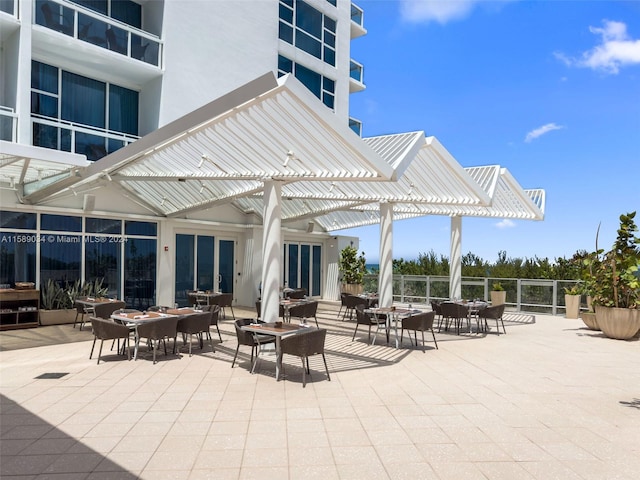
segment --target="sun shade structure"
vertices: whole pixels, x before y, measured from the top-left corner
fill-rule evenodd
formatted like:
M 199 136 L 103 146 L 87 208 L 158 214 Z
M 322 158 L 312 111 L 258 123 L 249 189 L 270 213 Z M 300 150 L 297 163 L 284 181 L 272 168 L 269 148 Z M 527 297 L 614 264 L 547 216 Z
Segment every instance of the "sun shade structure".
M 257 217 L 263 226 L 262 264 L 263 314 L 267 318 L 277 318 L 282 254 L 282 225 L 299 225 L 304 220 L 326 232 L 381 223 L 380 272 L 381 305 L 392 302 L 392 224 L 394 220 L 430 215 L 446 215 L 452 217 L 452 266 L 459 254 L 461 216 L 471 216 L 539 220 L 544 217 L 545 195 L 543 190 L 523 190 L 507 170 L 498 166 L 463 168 L 435 137 L 428 137 L 421 131 L 379 136 L 362 139 L 345 125 L 295 78 L 289 75 L 278 78 L 268 73 L 151 133 L 131 144 L 95 162 L 89 162 L 82 156 L 47 150 L 47 160 L 39 160 L 41 148 L 1 143 L 0 172 L 4 181 L 15 185 L 21 202 L 27 204 L 47 204 L 96 189 L 107 187 L 122 194 L 154 216 L 179 219 L 216 206 L 231 205 L 242 213 Z M 452 285 L 455 276 L 460 274 L 452 269 Z
M 237 198 L 262 192 L 264 179 L 285 182 L 307 178 L 323 181 L 354 179 L 382 180 L 393 177 L 393 168 L 346 126 L 341 124 L 327 108 L 312 108 L 319 101 L 296 79 L 288 75 L 277 79 L 269 73 L 155 131 L 96 162 L 80 173 L 80 178 L 71 177 L 48 188 L 43 188 L 25 197 L 25 202 L 37 203 L 47 198 L 65 194 L 65 187 L 99 181 L 114 181 L 129 195 L 155 215 L 181 218 L 190 212 L 229 202 Z
M 48 149 L 3 141 L 0 141 L 0 179 L 3 184 L 9 184 L 9 188 L 15 188 L 19 195 L 23 195 L 28 189 L 22 190 L 17 187 L 25 185 L 42 187 L 57 181 L 62 178 L 66 178 L 74 176 L 76 172 L 88 166 L 91 162 L 87 161 L 84 155 L 73 154 L 55 151 Z

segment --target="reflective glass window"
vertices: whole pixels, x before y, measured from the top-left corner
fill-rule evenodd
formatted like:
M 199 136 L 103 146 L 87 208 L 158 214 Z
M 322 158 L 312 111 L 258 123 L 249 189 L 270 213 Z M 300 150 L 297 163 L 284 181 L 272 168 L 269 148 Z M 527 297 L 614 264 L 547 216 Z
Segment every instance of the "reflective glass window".
M 35 92 L 31 92 L 31 113 L 54 118 L 58 118 L 58 98 L 53 96 Z
M 293 44 L 293 28 L 290 26 L 281 22 L 279 24 L 279 38 L 284 41 L 288 43 Z
M 310 295 L 317 296 L 321 294 L 321 246 L 315 245 L 314 244 L 313 249 L 312 271 L 313 287 Z
M 322 45 L 320 41 L 305 33 L 301 31 L 297 31 L 295 41 L 295 46 L 320 59 L 322 58 Z
M 300 247 L 300 287 L 306 289 L 309 293 L 310 291 L 310 245 L 302 244 Z
M 86 220 L 86 227 L 85 231 L 90 233 L 113 234 L 121 234 L 122 223 L 120 219 L 116 219 L 94 218 L 88 217 Z
M 76 216 L 57 215 L 49 214 L 41 214 L 41 230 L 76 232 L 82 232 L 82 217 Z
M 319 39 L 322 38 L 323 14 L 302 0 L 296 0 L 296 27 L 303 30 Z
M 82 244 L 82 237 L 79 235 L 55 234 L 41 236 L 42 240 L 40 244 L 40 279 L 41 285 L 46 283 L 50 279 L 62 286 L 73 283 L 81 278 Z
M 130 235 L 157 236 L 157 224 L 152 222 L 132 221 L 125 221 L 125 235 Z
M 73 122 L 103 128 L 105 127 L 106 99 L 106 84 L 102 82 L 68 72 L 62 71 L 62 103 L 61 118 Z
M 288 265 L 288 286 L 291 288 L 299 288 L 298 279 L 298 265 L 299 261 L 298 244 L 289 244 Z
M 102 281 L 102 286 L 108 289 L 108 294 L 115 297 L 120 296 L 119 285 L 121 262 L 121 242 L 108 237 L 93 235 L 87 235 L 85 238 L 85 278 L 86 282 Z
M 138 135 L 138 92 L 115 85 L 109 85 L 109 129 L 134 135 Z
M 321 75 L 299 64 L 296 64 L 295 72 L 295 76 L 315 95 L 319 98 L 321 97 Z
M 175 275 L 175 301 L 181 306 L 185 306 L 188 304 L 187 291 L 194 289 L 194 260 L 195 256 L 194 243 L 194 235 L 176 234 Z
M 157 241 L 154 239 L 128 238 L 124 245 L 124 267 L 125 289 L 125 300 L 127 304 L 143 310 L 156 303 L 156 275 L 157 253 Z
M 202 290 L 214 290 L 214 237 L 199 235 L 197 238 L 197 289 Z
M 36 242 L 37 238 L 35 234 L 13 231 L 15 232 L 0 232 L 0 283 L 14 286 L 15 282 L 35 282 L 36 278 Z
M 281 3 L 280 2 L 279 9 L 279 16 L 280 20 L 282 20 L 290 24 L 293 24 L 293 9 L 289 8 Z
M 8 211 L 0 210 L 0 228 L 27 229 L 36 229 L 36 222 L 37 218 L 35 213 L 29 213 Z
M 32 61 L 31 78 L 31 87 L 35 89 L 55 94 L 58 94 L 58 68 L 35 61 Z
M 292 73 L 293 71 L 293 62 L 287 58 L 283 56 L 279 55 L 278 58 L 278 69 L 281 71 L 288 73 Z

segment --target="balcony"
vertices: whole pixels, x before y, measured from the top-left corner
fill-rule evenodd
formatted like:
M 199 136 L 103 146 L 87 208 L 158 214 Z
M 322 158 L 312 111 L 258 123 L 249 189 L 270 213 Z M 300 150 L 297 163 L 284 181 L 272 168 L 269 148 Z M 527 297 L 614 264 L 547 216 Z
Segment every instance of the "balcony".
M 350 78 L 349 89 L 350 93 L 358 92 L 363 90 L 366 88 L 364 84 L 363 78 L 364 74 L 364 69 L 363 65 L 351 59 L 350 62 Z
M 0 140 L 12 142 L 16 142 L 17 134 L 17 115 L 13 108 L 2 106 L 0 106 Z
M 18 17 L 18 5 L 17 0 L 0 0 L 0 41 L 3 41 L 10 37 L 13 33 L 19 30 L 20 23 Z
M 364 26 L 364 22 L 363 18 L 364 14 L 362 9 L 353 3 L 351 5 L 351 26 L 350 30 L 351 34 L 351 38 L 357 38 L 366 34 L 367 32 Z
M 352 117 L 350 117 L 349 120 L 349 128 L 353 131 L 359 136 L 361 137 L 362 135 L 362 122 L 359 120 Z
M 54 120 L 38 115 L 32 115 L 31 119 L 33 136 L 33 145 L 58 150 L 86 155 L 88 160 L 95 161 L 131 143 L 141 137 L 61 120 Z
M 39 25 L 63 35 L 101 48 L 118 54 L 131 59 L 161 68 L 162 52 L 163 44 L 159 37 L 110 17 L 75 4 L 61 0 L 57 1 L 49 0 L 36 0 L 33 23 Z

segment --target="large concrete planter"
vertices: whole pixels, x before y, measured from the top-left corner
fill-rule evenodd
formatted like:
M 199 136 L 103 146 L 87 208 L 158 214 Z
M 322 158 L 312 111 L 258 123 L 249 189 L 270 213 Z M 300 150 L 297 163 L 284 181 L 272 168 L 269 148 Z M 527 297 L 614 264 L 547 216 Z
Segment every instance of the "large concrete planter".
M 77 310 L 75 309 L 46 310 L 45 310 L 41 309 L 39 313 L 40 313 L 40 325 L 44 326 L 49 325 L 73 324 L 76 316 Z
M 491 301 L 491 305 L 494 306 L 501 305 L 506 303 L 506 291 L 491 291 L 490 293 Z
M 584 312 L 580 314 L 582 320 L 587 327 L 592 330 L 596 330 L 599 331 L 600 329 L 597 322 L 596 315 L 594 312 Z
M 624 308 L 620 308 L 596 306 L 596 317 L 597 323 L 603 333 L 609 338 L 626 340 L 634 337 L 640 330 L 640 310 Z
M 342 291 L 343 293 L 347 293 L 353 295 L 358 295 L 362 293 L 364 288 L 362 284 L 344 284 L 343 282 L 342 287 Z
M 567 319 L 578 319 L 579 314 L 581 295 L 577 295 L 565 294 L 565 299 L 566 315 L 565 315 Z

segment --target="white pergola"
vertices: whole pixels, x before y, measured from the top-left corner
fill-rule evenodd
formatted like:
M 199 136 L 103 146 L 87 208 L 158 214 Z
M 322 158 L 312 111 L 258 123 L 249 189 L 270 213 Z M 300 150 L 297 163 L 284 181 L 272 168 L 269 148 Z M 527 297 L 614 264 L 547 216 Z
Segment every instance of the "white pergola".
M 25 204 L 44 204 L 83 190 L 108 185 L 114 187 L 153 215 L 172 218 L 186 218 L 189 213 L 228 203 L 245 213 L 261 215 L 263 226 L 262 274 L 263 314 L 267 319 L 277 319 L 279 289 L 281 282 L 282 225 L 305 220 L 327 231 L 380 223 L 380 296 L 382 306 L 392 303 L 392 220 L 428 215 L 447 215 L 452 217 L 452 295 L 459 294 L 461 216 L 482 216 L 541 220 L 544 215 L 544 190 L 523 190 L 505 169 L 498 166 L 462 168 L 439 142 L 420 131 L 361 139 L 345 125 L 295 78 L 287 75 L 278 79 L 269 73 L 149 134 L 137 141 L 93 163 L 84 164 L 80 161 L 62 168 L 48 170 L 23 157 L 19 198 Z M 18 155 L 6 152 L 4 141 L 0 146 L 0 181 L 7 181 L 9 168 L 18 168 Z

